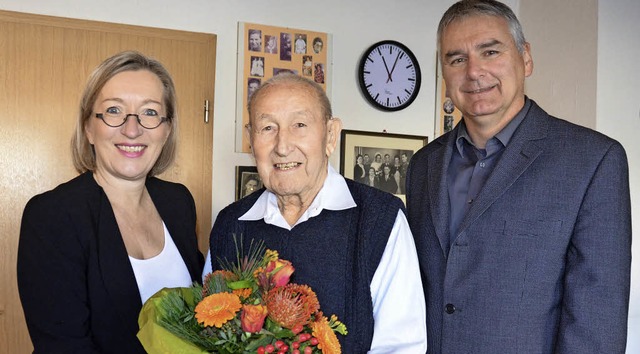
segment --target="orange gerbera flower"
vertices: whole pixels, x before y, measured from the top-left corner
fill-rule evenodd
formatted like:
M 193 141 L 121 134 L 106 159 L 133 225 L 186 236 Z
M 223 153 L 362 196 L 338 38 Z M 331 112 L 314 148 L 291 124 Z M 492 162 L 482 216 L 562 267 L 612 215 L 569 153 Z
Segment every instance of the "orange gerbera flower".
M 310 328 L 311 326 L 313 336 L 318 339 L 318 348 L 321 349 L 323 354 L 337 354 L 341 353 L 341 348 L 340 344 L 336 335 L 330 326 L 328 319 L 324 316 L 320 316 L 316 321 L 310 323 Z
M 265 299 L 269 312 L 269 318 L 283 327 L 291 329 L 298 325 L 304 325 L 308 323 L 311 315 L 319 310 L 319 302 L 316 295 L 310 287 L 305 285 L 289 284 L 287 286 L 274 288 L 269 291 Z
M 239 297 L 235 294 L 223 292 L 206 296 L 195 308 L 195 316 L 198 322 L 207 326 L 214 326 L 218 328 L 230 320 L 233 319 L 242 306 Z

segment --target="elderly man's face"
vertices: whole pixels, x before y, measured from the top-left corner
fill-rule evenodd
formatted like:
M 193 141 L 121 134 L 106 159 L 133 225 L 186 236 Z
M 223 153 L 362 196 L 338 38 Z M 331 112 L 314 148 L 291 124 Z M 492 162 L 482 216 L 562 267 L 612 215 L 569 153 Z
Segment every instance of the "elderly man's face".
M 328 156 L 334 151 L 341 126 L 338 119 L 326 120 L 316 97 L 307 89 L 298 84 L 277 84 L 262 91 L 253 105 L 251 120 L 250 139 L 258 171 L 265 187 L 280 197 L 298 197 L 302 200 L 311 200 L 321 188 L 327 175 Z

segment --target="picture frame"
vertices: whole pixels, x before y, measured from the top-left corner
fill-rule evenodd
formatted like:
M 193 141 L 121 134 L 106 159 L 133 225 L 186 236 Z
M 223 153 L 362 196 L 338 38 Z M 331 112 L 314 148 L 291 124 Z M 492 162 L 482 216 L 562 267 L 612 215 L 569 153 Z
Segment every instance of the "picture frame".
M 442 67 L 440 58 L 438 54 L 436 54 L 437 58 L 436 73 L 436 106 L 435 133 L 436 137 L 444 134 L 452 130 L 459 123 L 462 118 L 462 114 L 454 104 L 450 97 L 448 97 L 446 86 L 442 73 Z
M 428 143 L 428 137 L 426 136 L 371 132 L 370 131 L 342 130 L 340 146 L 340 172 L 344 177 L 373 186 L 377 188 L 397 195 L 404 200 L 405 191 L 404 186 L 406 174 L 406 169 L 410 160 L 417 151 Z M 393 184 L 388 179 L 390 175 L 385 175 L 384 167 L 386 163 L 390 163 L 389 174 L 393 176 L 397 187 L 392 192 Z M 371 178 L 370 170 L 372 166 L 379 182 L 376 186 L 375 178 Z M 361 155 L 363 159 L 362 166 L 356 167 L 357 159 Z M 381 161 L 376 161 L 379 154 Z M 361 176 L 354 176 L 357 172 Z M 389 161 L 385 162 L 387 155 Z M 370 158 L 366 162 L 366 156 Z M 360 169 L 366 169 L 365 173 Z M 396 159 L 400 159 L 399 164 Z
M 236 166 L 236 190 L 235 199 L 236 201 L 263 187 L 263 183 L 258 173 L 256 166 Z
M 270 78 L 282 72 L 290 72 L 305 77 L 318 83 L 325 91 L 328 97 L 331 97 L 332 38 L 331 34 L 317 31 L 244 22 L 238 22 L 238 38 L 236 98 L 235 152 L 251 153 L 248 135 L 244 132 L 249 119 L 247 105 L 249 98 L 258 86 Z

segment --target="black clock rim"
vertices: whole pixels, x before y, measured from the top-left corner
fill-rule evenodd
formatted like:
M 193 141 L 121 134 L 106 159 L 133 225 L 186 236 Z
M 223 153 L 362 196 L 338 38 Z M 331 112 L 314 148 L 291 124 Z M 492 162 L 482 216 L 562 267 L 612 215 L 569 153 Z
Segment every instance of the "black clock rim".
M 421 70 L 417 58 L 407 46 L 395 40 L 382 40 L 384 41 L 379 41 L 373 44 L 364 51 L 361 57 L 358 68 L 358 80 L 361 92 L 367 101 L 375 107 L 381 110 L 390 112 L 394 111 L 398 111 L 408 107 L 417 97 L 419 93 L 421 85 Z M 364 81 L 364 68 L 366 60 L 370 53 L 378 47 L 385 44 L 389 44 L 397 46 L 407 54 L 414 64 L 416 69 L 416 88 L 407 101 L 400 105 L 395 107 L 388 107 L 376 101 L 369 94 Z

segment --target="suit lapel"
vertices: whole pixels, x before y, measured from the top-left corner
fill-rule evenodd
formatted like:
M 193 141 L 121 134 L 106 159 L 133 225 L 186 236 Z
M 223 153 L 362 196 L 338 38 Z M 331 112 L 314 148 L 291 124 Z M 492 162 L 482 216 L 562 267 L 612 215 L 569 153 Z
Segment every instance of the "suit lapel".
M 457 127 L 449 134 L 446 139 L 438 149 L 434 149 L 428 158 L 433 161 L 429 164 L 435 168 L 430 168 L 427 172 L 427 185 L 429 196 L 428 200 L 431 205 L 427 206 L 425 210 L 429 210 L 433 213 L 432 218 L 434 227 L 442 249 L 444 256 L 448 255 L 450 244 L 449 228 L 450 218 L 450 201 L 448 195 L 448 182 L 447 178 L 449 165 L 455 144 L 455 138 L 457 135 Z
M 132 324 L 129 320 L 132 314 L 137 314 L 140 310 L 142 305 L 140 295 L 131 264 L 110 203 L 106 195 L 101 190 L 100 195 L 100 201 L 97 212 L 97 233 L 98 253 L 100 268 L 106 291 L 114 307 L 114 311 L 118 312 L 120 316 L 123 320 L 121 325 L 126 326 Z M 135 332 L 138 328 L 131 328 L 130 330 Z
M 463 232 L 476 220 L 501 196 L 510 188 L 513 184 L 530 166 L 543 151 L 542 144 L 536 141 L 545 137 L 546 133 L 548 115 L 531 100 L 532 105 L 527 115 L 515 132 L 490 176 L 481 190 L 478 196 L 461 222 L 458 235 Z

